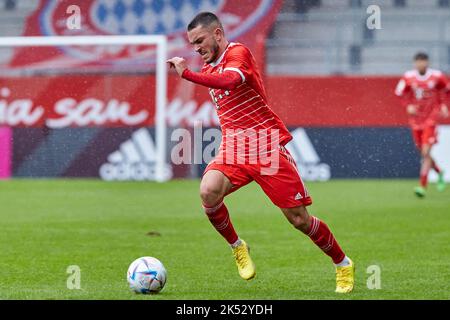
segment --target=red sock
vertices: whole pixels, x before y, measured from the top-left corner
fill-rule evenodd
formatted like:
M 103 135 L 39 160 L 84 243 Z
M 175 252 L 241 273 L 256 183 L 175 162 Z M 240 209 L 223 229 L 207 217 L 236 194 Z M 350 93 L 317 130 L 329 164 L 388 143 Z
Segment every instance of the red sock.
M 238 240 L 238 236 L 231 222 L 229 214 L 227 208 L 222 200 L 219 204 L 213 207 L 209 207 L 202 205 L 210 221 L 217 231 L 226 239 L 229 244 L 233 244 Z
M 341 262 L 345 258 L 345 254 L 340 247 L 329 228 L 326 224 L 315 217 L 311 215 L 311 220 L 312 220 L 310 228 L 307 234 L 316 245 L 326 254 L 331 257 L 334 263 L 337 264 Z
M 428 173 L 426 174 L 421 174 L 420 177 L 420 185 L 424 188 L 428 187 L 427 186 L 428 177 Z
M 442 173 L 441 172 L 440 168 L 438 167 L 434 160 L 432 162 L 432 169 L 438 174 Z

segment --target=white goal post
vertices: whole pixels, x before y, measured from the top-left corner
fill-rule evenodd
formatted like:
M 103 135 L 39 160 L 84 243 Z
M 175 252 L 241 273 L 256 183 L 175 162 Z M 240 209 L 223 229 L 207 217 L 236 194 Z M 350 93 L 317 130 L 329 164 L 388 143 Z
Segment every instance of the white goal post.
M 72 45 L 79 46 L 120 45 L 156 45 L 157 49 L 156 72 L 156 95 L 155 136 L 157 153 L 156 157 L 155 166 L 156 181 L 161 182 L 165 181 L 164 174 L 164 170 L 166 162 L 166 115 L 167 93 L 167 64 L 166 66 L 168 44 L 167 43 L 167 37 L 163 35 L 122 35 L 118 36 L 112 35 L 110 36 L 44 36 L 22 37 L 0 37 L 0 47 L 15 47 L 48 46 L 68 46 Z

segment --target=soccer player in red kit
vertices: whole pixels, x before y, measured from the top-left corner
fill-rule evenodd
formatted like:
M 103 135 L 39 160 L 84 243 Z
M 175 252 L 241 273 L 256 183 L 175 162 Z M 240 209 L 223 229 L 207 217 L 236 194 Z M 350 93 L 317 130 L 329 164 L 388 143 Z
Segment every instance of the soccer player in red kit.
M 226 240 L 232 248 L 240 276 L 246 280 L 252 279 L 256 274 L 255 266 L 249 254 L 249 248 L 245 241 L 239 238 L 233 226 L 226 206 L 223 201 L 226 195 L 253 181 L 257 182 L 274 204 L 278 206 L 292 225 L 306 235 L 326 254 L 330 256 L 336 267 L 336 292 L 345 293 L 352 291 L 354 284 L 354 264 L 344 253 L 327 225 L 316 217 L 309 215 L 306 207 L 311 205 L 312 201 L 300 177 L 293 159 L 284 146 L 293 138 L 283 123 L 267 104 L 266 93 L 255 61 L 250 51 L 243 44 L 228 42 L 225 36 L 223 27 L 218 17 L 209 11 L 198 14 L 189 24 L 187 30 L 188 39 L 205 63 L 200 73 L 192 71 L 188 68 L 185 59 L 177 57 L 168 60 L 169 65 L 175 68 L 178 74 L 186 80 L 208 87 L 216 107 L 222 131 L 222 140 L 218 155 L 208 164 L 201 181 L 200 194 L 206 214 L 213 226 Z M 229 161 L 230 156 L 236 155 L 235 149 L 243 146 L 242 144 L 228 148 L 234 138 L 239 132 L 252 133 L 248 136 L 259 144 L 259 150 L 245 144 L 244 153 L 245 161 Z M 273 168 L 261 160 L 264 154 L 276 155 Z M 254 163 L 247 163 L 248 157 L 256 156 Z
M 445 188 L 444 175 L 431 155 L 432 146 L 437 142 L 436 124 L 440 118 L 448 117 L 449 112 L 446 103 L 449 90 L 449 83 L 444 74 L 440 71 L 429 68 L 429 59 L 427 53 L 419 53 L 414 56 L 415 69 L 406 72 L 397 85 L 395 92 L 397 96 L 401 97 L 401 103 L 406 109 L 409 119 L 409 123 L 411 127 L 414 141 L 421 154 L 422 160 L 420 172 L 420 185 L 414 189 L 415 194 L 419 197 L 425 197 L 429 171 L 434 169 L 438 175 L 437 189 L 442 192 Z

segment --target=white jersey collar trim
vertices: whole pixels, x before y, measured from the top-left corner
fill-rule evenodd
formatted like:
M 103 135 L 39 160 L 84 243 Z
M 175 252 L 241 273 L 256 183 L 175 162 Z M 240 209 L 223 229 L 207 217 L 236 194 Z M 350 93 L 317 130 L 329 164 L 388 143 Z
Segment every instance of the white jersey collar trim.
M 208 64 L 212 67 L 216 67 L 223 59 L 226 53 L 231 46 L 235 44 L 232 42 L 230 42 L 227 46 L 225 50 L 222 54 L 216 61 L 210 63 Z
M 415 74 L 415 76 L 418 80 L 422 81 L 426 80 L 432 75 L 433 71 L 432 69 L 428 68 L 427 69 L 426 74 L 422 75 L 416 70 L 414 70 Z

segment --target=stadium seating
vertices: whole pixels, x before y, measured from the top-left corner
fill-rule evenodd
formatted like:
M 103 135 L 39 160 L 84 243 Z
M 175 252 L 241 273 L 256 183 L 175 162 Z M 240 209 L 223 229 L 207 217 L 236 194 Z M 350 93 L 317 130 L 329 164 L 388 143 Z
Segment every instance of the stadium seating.
M 435 67 L 445 70 L 450 70 L 450 0 L 379 0 L 375 2 L 381 7 L 381 30 L 369 30 L 366 26 L 367 13 L 365 9 L 375 1 L 369 0 L 285 0 L 280 14 L 267 42 L 267 69 L 270 74 L 316 74 L 320 75 L 335 74 L 399 74 L 411 67 L 411 57 L 418 50 L 428 51 Z M 39 2 L 26 0 L 1 0 L 0 5 L 0 20 L 2 24 L 0 36 L 17 36 L 22 34 L 26 17 L 35 9 Z M 6 62 L 11 55 L 11 50 L 0 49 L 0 63 Z
M 446 70 L 450 68 L 450 16 L 449 1 L 443 0 L 422 1 L 418 0 L 384 0 L 376 1 L 381 10 L 381 30 L 369 30 L 366 25 L 367 14 L 365 9 L 375 2 L 367 0 L 322 0 L 301 13 L 290 10 L 295 6 L 296 0 L 286 0 L 269 39 L 267 43 L 267 69 L 270 74 L 399 74 L 410 68 L 412 55 L 420 49 L 429 52 L 434 67 Z
M 4 0 L 0 2 L 0 22 L 1 20 L 0 36 L 20 36 L 23 32 L 24 22 L 27 16 L 36 8 L 40 1 L 18 0 Z M 0 64 L 6 63 L 12 54 L 12 48 L 0 48 Z

